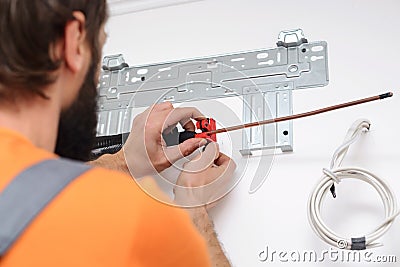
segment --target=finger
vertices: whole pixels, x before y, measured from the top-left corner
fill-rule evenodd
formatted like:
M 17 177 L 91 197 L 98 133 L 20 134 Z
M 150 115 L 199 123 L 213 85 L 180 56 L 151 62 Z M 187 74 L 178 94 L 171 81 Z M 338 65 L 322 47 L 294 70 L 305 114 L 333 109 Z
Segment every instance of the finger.
M 185 124 L 181 122 L 179 123 L 184 126 L 183 127 L 185 131 L 189 131 L 193 132 L 195 131 L 195 127 L 192 121 L 189 119 Z M 171 134 L 174 129 L 178 126 L 176 125 L 172 125 L 163 130 L 163 136 L 164 134 L 166 135 Z M 194 151 L 189 151 L 188 154 L 190 154 Z M 205 142 L 204 144 L 201 145 L 205 145 Z
M 151 130 L 150 134 L 157 134 L 161 135 L 162 131 L 163 133 L 165 129 L 165 123 L 169 115 L 173 109 L 174 108 L 170 105 L 163 105 L 166 104 L 167 103 L 163 103 L 161 104 L 157 104 L 159 105 L 158 110 L 154 108 L 147 114 L 146 121 L 146 127 Z M 169 132 L 176 126 L 176 124 L 169 127 L 168 126 Z M 162 105 L 165 107 L 160 106 Z
M 186 131 L 195 131 L 196 129 L 194 124 L 191 119 L 187 119 L 179 122 Z M 176 127 L 176 123 L 175 125 L 172 125 L 163 130 L 163 133 L 167 134 L 172 132 L 172 130 Z
M 164 103 L 158 104 L 154 104 L 150 106 L 140 114 L 138 115 L 147 115 L 147 116 L 152 112 L 162 109 L 165 103 L 166 104 L 168 103 L 166 102 Z M 162 105 L 163 105 L 163 106 L 159 106 Z
M 183 108 L 176 108 L 171 111 L 168 117 L 165 122 L 164 129 L 170 127 L 168 126 L 174 125 L 181 121 L 186 122 L 186 120 L 191 119 L 189 118 L 198 119 L 205 119 L 205 117 L 197 108 L 189 107 L 185 107 Z
M 144 111 L 140 114 L 139 115 L 145 116 L 149 116 L 152 112 L 173 110 L 173 105 L 169 102 L 162 102 L 164 103 L 154 104 L 150 106 Z
M 164 152 L 167 159 L 171 164 L 182 158 L 187 156 L 191 154 L 197 149 L 202 146 L 206 144 L 208 142 L 204 139 L 198 138 L 193 138 L 185 141 L 179 145 L 165 148 Z
M 222 166 L 227 165 L 230 163 L 228 162 L 232 160 L 232 159 L 223 153 L 219 153 L 219 157 L 215 160 L 215 164 L 218 166 Z
M 186 163 L 184 166 L 185 171 L 192 172 L 200 172 L 214 165 L 214 161 L 219 157 L 219 147 L 217 143 L 212 142 L 208 144 L 205 150 L 205 151 L 198 156 L 192 160 Z
M 192 120 L 190 119 L 183 119 L 185 120 L 181 120 L 180 123 L 185 130 L 188 131 L 195 131 L 196 129 L 194 124 Z
M 174 108 L 172 103 L 167 101 L 168 102 L 159 103 L 152 106 L 152 109 L 157 111 L 166 110 L 172 110 Z
M 215 161 L 215 165 L 217 165 L 219 169 L 224 169 L 224 173 L 225 172 L 229 175 L 233 173 L 234 172 L 236 168 L 236 164 L 233 159 L 222 153 L 220 153 L 218 158 Z
M 218 158 L 215 162 L 217 166 L 217 167 L 212 169 L 217 173 L 214 177 L 213 190 L 210 191 L 218 192 L 223 193 L 220 195 L 223 195 L 229 188 L 229 187 L 233 185 L 232 183 L 234 180 L 232 179 L 236 168 L 236 163 L 229 157 L 222 153 L 221 152 Z
M 149 106 L 145 111 L 138 115 L 145 116 L 146 118 L 146 122 L 148 122 L 149 118 L 153 116 L 156 116 L 157 118 L 161 118 L 163 119 L 159 120 L 156 121 L 163 122 L 168 115 L 171 110 L 173 110 L 173 105 L 169 102 L 163 102 L 165 103 L 156 104 Z

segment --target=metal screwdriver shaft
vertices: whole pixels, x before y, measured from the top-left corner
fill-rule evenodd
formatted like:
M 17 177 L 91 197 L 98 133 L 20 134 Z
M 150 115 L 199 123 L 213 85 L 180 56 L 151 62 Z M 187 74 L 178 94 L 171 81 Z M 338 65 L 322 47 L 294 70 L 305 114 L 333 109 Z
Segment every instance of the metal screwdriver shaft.
M 252 127 L 268 124 L 276 123 L 284 121 L 297 119 L 301 118 L 315 115 L 335 110 L 352 106 L 383 99 L 394 96 L 392 92 L 387 93 L 378 95 L 366 98 L 353 101 L 335 105 L 315 110 L 298 114 L 287 116 L 270 119 L 256 122 L 248 123 L 240 125 L 223 128 L 207 132 L 206 133 L 210 135 L 215 134 L 247 128 Z

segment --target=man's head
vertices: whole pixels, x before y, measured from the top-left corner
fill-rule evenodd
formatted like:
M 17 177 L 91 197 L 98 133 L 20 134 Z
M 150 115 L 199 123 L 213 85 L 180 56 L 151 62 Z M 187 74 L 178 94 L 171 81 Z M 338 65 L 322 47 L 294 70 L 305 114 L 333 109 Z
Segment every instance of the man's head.
M 61 92 L 62 106 L 56 152 L 62 156 L 85 160 L 89 154 L 95 132 L 96 120 L 96 89 L 101 52 L 105 37 L 104 30 L 104 25 L 107 18 L 107 8 L 105 0 L 37 0 L 33 1 L 21 0 L 0 0 L 0 105 L 13 104 L 20 100 L 27 100 L 38 97 L 52 101 L 46 93 L 46 89 L 53 84 L 61 81 L 65 86 Z

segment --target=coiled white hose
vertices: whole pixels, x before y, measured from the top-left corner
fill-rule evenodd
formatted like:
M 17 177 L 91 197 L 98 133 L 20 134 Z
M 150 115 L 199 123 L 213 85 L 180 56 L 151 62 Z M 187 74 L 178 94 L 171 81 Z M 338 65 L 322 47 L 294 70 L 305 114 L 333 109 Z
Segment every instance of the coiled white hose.
M 321 239 L 329 244 L 342 249 L 359 250 L 380 246 L 383 245 L 374 241 L 379 238 L 390 228 L 396 216 L 400 213 L 397 209 L 397 205 L 395 196 L 389 186 L 380 178 L 376 175 L 364 169 L 356 167 L 341 167 L 341 164 L 351 144 L 359 138 L 363 131 L 369 130 L 370 122 L 366 120 L 358 120 L 351 126 L 343 143 L 334 153 L 330 165 L 330 169 L 323 168 L 323 175 L 320 181 L 316 186 L 310 196 L 308 204 L 308 218 L 311 226 L 314 231 Z M 383 202 L 385 211 L 385 221 L 370 233 L 362 237 L 354 238 L 345 238 L 341 237 L 326 226 L 321 218 L 321 205 L 327 193 L 331 190 L 334 197 L 336 196 L 334 190 L 335 183 L 339 184 L 342 179 L 359 179 L 368 183 L 374 187 L 380 196 Z

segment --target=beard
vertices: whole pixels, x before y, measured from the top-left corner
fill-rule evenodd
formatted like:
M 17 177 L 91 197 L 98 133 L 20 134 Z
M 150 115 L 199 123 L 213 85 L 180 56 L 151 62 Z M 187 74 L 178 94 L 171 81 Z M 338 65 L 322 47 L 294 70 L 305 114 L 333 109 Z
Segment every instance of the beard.
M 73 103 L 71 107 L 61 113 L 60 118 L 55 153 L 62 157 L 82 161 L 88 161 L 91 157 L 91 151 L 95 141 L 96 136 L 97 116 L 97 98 L 98 96 L 96 84 L 97 79 L 96 74 L 96 65 L 92 63 L 87 73 L 83 84 L 79 91 L 77 99 Z

